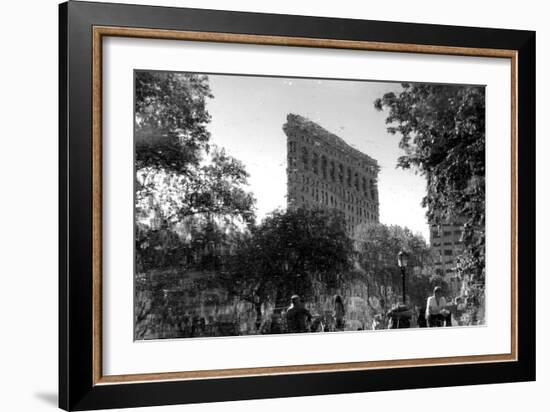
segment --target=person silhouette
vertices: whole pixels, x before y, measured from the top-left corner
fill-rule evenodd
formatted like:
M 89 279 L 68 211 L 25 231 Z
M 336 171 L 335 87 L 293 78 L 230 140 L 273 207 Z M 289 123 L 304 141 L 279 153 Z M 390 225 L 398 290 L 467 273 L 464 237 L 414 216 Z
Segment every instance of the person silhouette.
M 287 329 L 289 333 L 302 333 L 308 331 L 308 324 L 311 320 L 311 316 L 310 312 L 306 309 L 302 303 L 299 295 L 293 295 L 291 298 L 291 303 L 289 307 L 286 312 Z

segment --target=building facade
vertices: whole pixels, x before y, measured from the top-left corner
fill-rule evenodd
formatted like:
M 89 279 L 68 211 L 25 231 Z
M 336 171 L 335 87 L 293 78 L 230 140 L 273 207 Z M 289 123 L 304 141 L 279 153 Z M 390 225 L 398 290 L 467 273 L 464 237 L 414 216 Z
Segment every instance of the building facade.
M 440 224 L 430 224 L 430 245 L 434 255 L 434 263 L 436 271 L 447 279 L 455 276 L 458 257 L 462 254 L 464 247 L 462 240 L 463 232 L 462 224 L 457 222 L 448 222 Z
M 287 138 L 287 203 L 289 208 L 303 208 L 310 209 L 322 207 L 338 210 L 344 214 L 348 233 L 352 236 L 356 227 L 363 223 L 379 223 L 379 207 L 377 181 L 379 168 L 376 160 L 352 147 L 339 137 L 327 131 L 317 124 L 299 115 L 289 114 L 283 128 Z

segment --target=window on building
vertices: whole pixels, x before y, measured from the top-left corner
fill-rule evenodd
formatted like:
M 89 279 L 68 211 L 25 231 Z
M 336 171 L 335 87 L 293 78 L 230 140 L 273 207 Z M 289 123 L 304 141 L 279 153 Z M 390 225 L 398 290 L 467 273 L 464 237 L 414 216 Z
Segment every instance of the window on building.
M 302 154 L 301 154 L 303 166 L 305 171 L 309 170 L 309 156 L 308 151 L 306 147 L 302 147 Z
M 451 236 L 452 234 L 452 232 L 450 231 L 444 231 L 443 234 L 443 236 Z
M 453 251 L 449 249 L 445 249 L 444 252 L 444 256 L 451 256 L 453 255 Z
M 288 163 L 290 168 L 295 168 L 296 166 L 296 157 L 291 155 L 289 155 L 288 158 Z
M 323 155 L 321 158 L 321 170 L 322 178 L 325 179 L 327 178 L 327 160 L 325 156 Z
M 346 180 L 348 188 L 349 187 L 351 187 L 352 183 L 352 173 L 350 168 L 348 166 L 347 171 L 347 180 Z
M 359 191 L 359 187 L 360 185 L 359 181 L 359 177 L 358 173 L 355 173 L 354 176 L 354 185 L 356 190 Z
M 330 167 L 329 171 L 330 179 L 333 181 L 335 181 L 335 165 L 334 161 L 331 161 L 330 163 Z
M 312 163 L 312 167 L 313 173 L 318 174 L 319 162 L 319 156 L 317 153 L 313 153 Z
M 289 152 L 291 153 L 295 153 L 296 149 L 296 143 L 294 141 L 290 141 L 289 144 Z
M 372 179 L 371 178 L 369 184 L 371 191 L 371 199 L 375 200 L 376 198 L 376 194 L 374 180 Z

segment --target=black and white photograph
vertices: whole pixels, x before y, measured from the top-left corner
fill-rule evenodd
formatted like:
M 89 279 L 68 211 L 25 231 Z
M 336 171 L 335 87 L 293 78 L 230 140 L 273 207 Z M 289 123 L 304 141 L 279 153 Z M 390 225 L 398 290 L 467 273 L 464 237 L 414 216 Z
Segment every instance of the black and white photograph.
M 134 162 L 135 166 L 134 333 L 134 340 L 363 331 L 414 328 L 485 326 L 485 87 L 480 85 L 389 82 L 346 79 L 320 79 L 140 70 L 134 70 Z

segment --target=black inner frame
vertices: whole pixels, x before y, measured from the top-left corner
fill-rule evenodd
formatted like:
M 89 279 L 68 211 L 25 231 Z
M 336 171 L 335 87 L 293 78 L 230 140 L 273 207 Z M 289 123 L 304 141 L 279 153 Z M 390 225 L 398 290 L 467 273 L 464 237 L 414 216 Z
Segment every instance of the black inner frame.
M 59 5 L 59 377 L 59 407 L 68 410 L 83 410 L 314 395 L 417 388 L 527 381 L 535 380 L 535 59 L 535 32 L 527 31 L 311 17 L 101 3 L 71 2 Z M 266 376 L 123 384 L 93 385 L 92 334 L 92 29 L 94 25 L 317 38 L 514 50 L 518 52 L 517 101 L 518 129 L 518 218 L 517 222 L 518 238 L 518 361 L 472 364 L 412 367 L 325 373 L 309 373 Z

